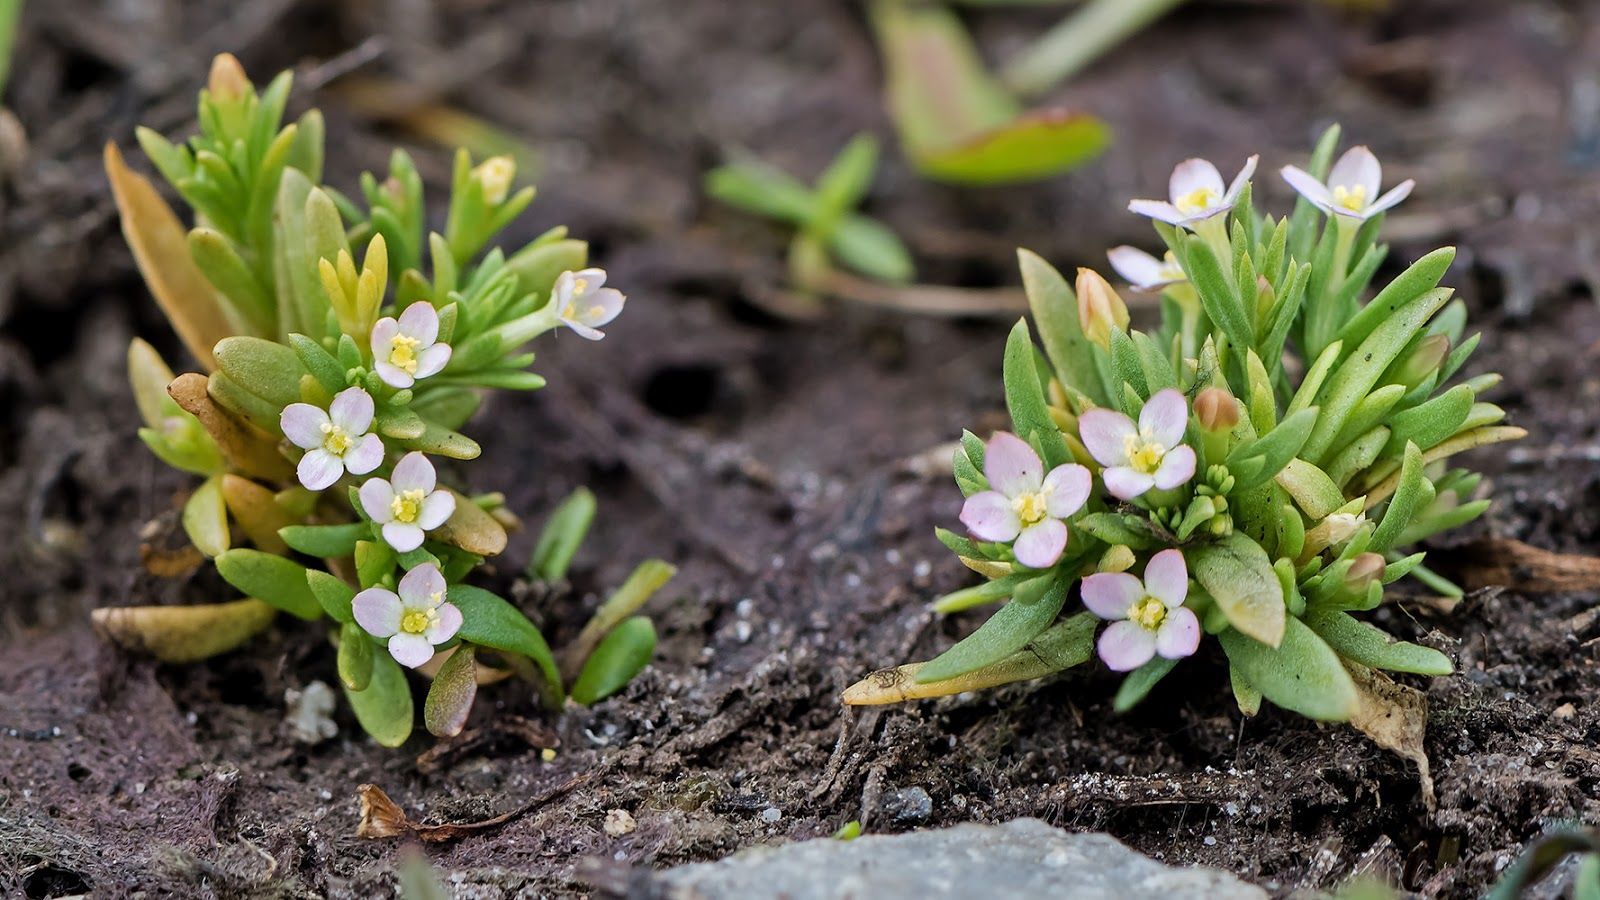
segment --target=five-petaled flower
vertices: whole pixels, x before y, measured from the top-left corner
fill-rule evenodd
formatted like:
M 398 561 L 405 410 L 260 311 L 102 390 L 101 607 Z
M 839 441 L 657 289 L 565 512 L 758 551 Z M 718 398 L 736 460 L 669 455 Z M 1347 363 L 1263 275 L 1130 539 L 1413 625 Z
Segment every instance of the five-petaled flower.
M 1186 160 L 1175 167 L 1169 181 L 1169 201 L 1136 199 L 1129 202 L 1129 211 L 1175 225 L 1189 227 L 1210 219 L 1232 209 L 1244 185 L 1254 173 L 1259 157 L 1251 156 L 1230 184 L 1225 186 L 1219 171 L 1208 161 L 1197 158 Z
M 1405 199 L 1414 188 L 1414 181 L 1408 179 L 1381 196 L 1382 169 L 1378 160 L 1366 146 L 1355 146 L 1344 153 L 1331 169 L 1326 182 L 1319 181 L 1309 173 L 1294 166 L 1285 166 L 1281 171 L 1282 177 L 1301 195 L 1327 214 L 1363 221 L 1389 209 Z
M 1085 446 L 1096 461 L 1105 467 L 1102 477 L 1108 492 L 1121 499 L 1130 501 L 1152 488 L 1171 489 L 1192 479 L 1196 466 L 1196 454 L 1192 448 L 1182 444 L 1188 421 L 1187 405 L 1182 393 L 1169 387 L 1150 397 L 1141 410 L 1137 426 L 1126 416 L 1110 409 L 1090 409 L 1079 418 L 1079 432 Z
M 454 513 L 457 499 L 449 491 L 437 488 L 436 472 L 430 461 L 421 452 L 410 452 L 395 465 L 390 479 L 371 478 L 360 487 L 359 495 L 362 506 L 373 521 L 379 524 L 385 541 L 395 550 L 402 553 L 414 550 L 423 543 L 425 532 L 439 527 Z
M 1114 671 L 1131 671 L 1143 665 L 1156 655 L 1175 660 L 1194 654 L 1198 646 L 1201 629 L 1196 613 L 1183 606 L 1188 590 L 1187 567 L 1179 549 L 1167 549 L 1155 554 L 1147 564 L 1143 580 L 1123 572 L 1103 572 L 1086 576 L 1081 583 L 1081 594 L 1085 604 L 1096 616 L 1112 622 L 1101 635 L 1097 645 L 1100 658 Z
M 1057 563 L 1068 541 L 1068 528 L 1064 521 L 1084 506 L 1092 486 L 1092 476 L 1086 467 L 1072 463 L 1059 465 L 1045 475 L 1041 459 L 1031 446 L 1013 434 L 998 431 L 985 446 L 984 471 L 992 489 L 978 493 L 966 500 L 959 519 L 980 540 L 1002 542 L 1016 540 L 1013 549 L 1018 563 L 1041 570 Z
M 623 309 L 626 297 L 616 289 L 603 287 L 607 276 L 604 270 L 596 267 L 582 270 L 563 272 L 556 280 L 552 293 L 552 300 L 560 322 L 582 337 L 591 340 L 601 340 L 605 334 L 599 328 L 614 320 Z
M 384 317 L 375 323 L 370 336 L 375 371 L 384 382 L 396 388 L 410 388 L 418 380 L 440 372 L 452 356 L 451 346 L 437 341 L 440 324 L 438 313 L 429 301 L 417 301 L 407 307 L 398 318 Z
M 280 418 L 281 429 L 292 443 L 307 451 L 298 464 L 297 473 L 302 486 L 314 491 L 321 491 L 333 485 L 345 471 L 355 476 L 374 471 L 383 461 L 384 448 L 379 435 L 369 432 L 376 409 L 372 397 L 360 387 L 350 387 L 335 396 L 327 411 L 306 403 L 292 403 L 285 407 Z
M 412 569 L 399 581 L 397 593 L 381 587 L 371 587 L 357 594 L 352 603 L 352 612 L 357 623 L 374 637 L 387 640 L 388 650 L 395 660 L 406 667 L 415 668 L 427 662 L 434 654 L 434 648 L 455 636 L 463 621 L 460 609 L 444 600 L 447 585 L 437 566 L 427 562 Z
M 1167 251 L 1163 258 L 1158 258 L 1133 246 L 1123 245 L 1107 250 L 1107 257 L 1113 269 L 1138 292 L 1154 292 L 1173 284 L 1184 283 L 1189 279 L 1171 251 Z

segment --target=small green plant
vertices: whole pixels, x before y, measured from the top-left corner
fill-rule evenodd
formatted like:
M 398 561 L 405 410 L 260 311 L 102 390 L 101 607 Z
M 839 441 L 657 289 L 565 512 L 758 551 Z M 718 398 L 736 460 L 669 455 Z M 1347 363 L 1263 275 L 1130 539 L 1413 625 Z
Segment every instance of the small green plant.
M 137 138 L 153 164 L 195 211 L 197 226 L 185 229 L 148 180 L 127 168 L 114 144 L 107 147 L 106 164 L 128 241 L 152 292 L 189 350 L 208 372 L 176 376 L 150 345 L 136 339 L 129 351 L 129 375 L 145 426 L 138 435 L 163 462 L 205 479 L 183 507 L 182 523 L 193 544 L 245 599 L 197 606 L 122 607 L 97 610 L 95 622 L 111 639 L 171 662 L 193 661 L 240 646 L 281 612 L 309 621 L 330 620 L 342 687 L 361 725 L 382 744 L 396 747 L 413 731 L 413 701 L 406 668 L 431 676 L 423 720 L 433 734 L 454 735 L 462 729 L 479 685 L 515 673 L 533 682 L 546 705 L 594 702 L 620 689 L 649 661 L 656 639 L 650 620 L 633 614 L 673 573 L 671 565 L 650 560 L 611 598 L 558 660 L 535 625 L 507 600 L 466 582 L 476 567 L 504 550 L 513 517 L 497 494 L 469 496 L 444 482 L 434 460 L 472 461 L 481 448 L 459 430 L 479 407 L 484 389 L 533 390 L 545 384 L 524 345 L 559 326 L 594 341 L 623 308 L 624 297 L 587 263 L 587 246 L 556 228 L 509 255 L 489 243 L 533 200 L 533 188 L 513 189 L 516 168 L 508 156 L 473 163 L 464 151 L 457 154 L 444 232 L 424 234 L 426 212 L 422 182 L 408 155 L 396 149 L 385 177 L 363 176 L 361 204 L 322 184 L 322 120 L 315 110 L 282 127 L 291 78 L 284 72 L 259 94 L 232 56 L 218 56 L 199 102 L 200 133 L 179 146 L 144 128 Z M 552 517 L 530 570 L 537 577 L 560 582 L 594 515 L 594 497 L 581 490 Z
M 1302 195 L 1292 215 L 1278 219 L 1257 212 L 1250 196 L 1254 157 L 1229 184 L 1203 159 L 1176 167 L 1167 201 L 1134 200 L 1129 209 L 1152 218 L 1169 254 L 1163 260 L 1128 247 L 1110 256 L 1138 289 L 1161 292 L 1162 323 L 1153 334 L 1130 328 L 1126 305 L 1102 276 L 1083 268 L 1073 287 L 1043 260 L 1023 250 L 1020 266 L 1043 352 L 1024 321 L 1013 329 L 1005 351 L 1003 384 L 1014 429 L 985 440 L 966 432 L 953 462 L 967 535 L 941 530 L 938 537 L 986 581 L 937 600 L 941 612 L 1005 602 L 978 630 L 933 660 L 874 673 L 845 692 L 848 703 L 879 703 L 943 695 L 1049 675 L 1099 657 L 1110 670 L 1128 673 L 1113 705 L 1126 710 L 1212 635 L 1229 661 L 1233 691 L 1244 713 L 1255 714 L 1263 699 L 1318 720 L 1354 721 L 1371 735 L 1389 683 L 1374 669 L 1443 676 L 1453 667 L 1437 650 L 1395 640 L 1359 617 L 1384 601 L 1386 585 L 1409 576 L 1442 593 L 1460 591 L 1424 567 L 1415 543 L 1482 515 L 1490 501 L 1478 497 L 1479 476 L 1446 465 L 1457 452 L 1525 436 L 1479 396 L 1499 382 L 1493 374 L 1453 381 L 1479 340 L 1463 337 L 1466 308 L 1438 283 L 1455 255 L 1449 247 L 1427 254 L 1371 296 L 1370 281 L 1388 252 L 1378 239 L 1385 211 L 1410 193 L 1410 181 L 1380 195 L 1381 168 L 1367 148 L 1355 147 L 1330 166 L 1339 133 L 1331 128 L 1318 145 L 1308 172 L 1287 166 L 1282 175 Z

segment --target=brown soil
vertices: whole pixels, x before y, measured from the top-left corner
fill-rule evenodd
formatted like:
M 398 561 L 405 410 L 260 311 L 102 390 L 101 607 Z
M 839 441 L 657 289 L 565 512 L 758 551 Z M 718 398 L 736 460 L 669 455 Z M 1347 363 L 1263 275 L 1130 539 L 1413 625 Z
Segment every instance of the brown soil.
M 0 522 L 0 892 L 28 896 L 370 896 L 390 893 L 398 843 L 355 838 L 357 785 L 378 783 L 415 817 L 466 821 L 517 807 L 581 774 L 583 783 L 501 828 L 428 851 L 463 896 L 578 894 L 622 869 L 718 858 L 746 845 L 823 836 L 852 818 L 877 832 L 1033 815 L 1076 829 L 1103 829 L 1162 860 L 1226 867 L 1277 892 L 1335 886 L 1357 870 L 1382 874 L 1426 895 L 1474 896 L 1540 831 L 1560 820 L 1600 821 L 1600 682 L 1593 592 L 1553 598 L 1491 588 L 1444 615 L 1407 600 L 1378 613 L 1386 626 L 1454 653 L 1462 674 L 1427 682 L 1438 811 L 1423 807 L 1415 771 L 1346 728 L 1318 726 L 1271 709 L 1248 721 L 1231 705 L 1218 655 L 1205 652 L 1131 716 L 1110 713 L 1111 677 L 1087 669 L 1044 684 L 858 714 L 840 708 L 839 690 L 871 667 L 935 654 L 976 620 L 937 621 L 924 602 L 967 578 L 931 536 L 958 508 L 952 483 L 908 474 L 902 461 L 996 415 L 1002 322 L 932 321 L 838 305 L 816 322 L 783 322 L 762 309 L 782 271 L 779 234 L 703 202 L 697 174 L 737 146 L 809 175 L 855 130 L 884 131 L 875 60 L 860 8 L 845 2 L 454 1 L 443 5 L 297 2 L 111 4 L 29 3 L 8 100 L 29 133 L 33 153 L 0 200 Z M 470 476 L 534 519 L 580 482 L 598 490 L 602 514 L 566 594 L 517 594 L 558 640 L 638 558 L 661 554 L 684 568 L 657 608 L 664 644 L 656 664 L 620 697 L 555 722 L 563 747 L 549 763 L 502 723 L 540 715 L 523 690 L 489 690 L 471 722 L 483 740 L 426 772 L 416 761 L 431 738 L 388 752 L 366 741 L 342 709 L 339 738 L 307 750 L 285 731 L 283 691 L 335 674 L 318 629 L 286 623 L 246 651 L 196 667 L 159 667 L 102 647 L 85 624 L 94 605 L 221 597 L 213 577 L 166 583 L 138 573 L 140 530 L 153 519 L 166 529 L 187 482 L 139 447 L 121 359 L 133 334 L 179 353 L 123 249 L 96 160 L 104 138 L 127 143 L 138 120 L 181 134 L 209 55 L 232 49 L 256 75 L 294 64 L 327 114 L 335 184 L 382 164 L 385 144 L 406 135 L 343 102 L 330 58 L 381 34 L 357 75 L 388 75 L 527 136 L 544 158 L 540 196 L 519 237 L 566 221 L 635 300 L 604 344 L 549 340 L 541 363 L 553 386 L 534 396 L 497 398 L 474 432 L 487 451 Z M 1100 163 L 1044 186 L 963 192 L 922 183 L 889 158 L 870 207 L 909 237 L 926 280 L 980 287 L 1014 284 L 1012 247 L 1026 244 L 1061 265 L 1098 264 L 1103 246 L 1150 236 L 1121 202 L 1160 191 L 1172 162 L 1194 153 L 1232 164 L 1259 150 L 1265 169 L 1299 159 L 1319 127 L 1335 118 L 1422 187 L 1392 224 L 1397 263 L 1446 241 L 1463 248 L 1451 277 L 1486 335 L 1472 370 L 1506 374 L 1496 398 L 1532 436 L 1518 449 L 1479 452 L 1501 502 L 1478 530 L 1572 553 L 1600 550 L 1600 313 L 1586 285 L 1596 268 L 1594 167 L 1600 162 L 1600 17 L 1591 5 L 1421 2 L 1365 17 L 1300 4 L 1198 3 L 1145 34 L 1062 94 L 1113 122 L 1119 141 Z M 997 10 L 973 18 L 991 53 L 1013 47 L 1057 13 Z M 507 590 L 530 545 L 521 534 L 494 579 Z M 601 822 L 616 807 L 634 814 L 637 831 L 609 838 Z M 424 144 L 415 153 L 437 184 L 448 157 Z

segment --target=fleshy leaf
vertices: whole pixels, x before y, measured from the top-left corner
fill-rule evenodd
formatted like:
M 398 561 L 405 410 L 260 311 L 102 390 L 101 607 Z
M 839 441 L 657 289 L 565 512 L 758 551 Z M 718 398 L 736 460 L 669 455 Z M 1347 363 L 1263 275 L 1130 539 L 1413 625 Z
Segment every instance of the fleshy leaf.
M 383 747 L 397 747 L 404 743 L 412 731 L 414 711 L 410 688 L 403 670 L 388 652 L 373 652 L 370 682 L 360 691 L 344 688 L 347 699 L 361 727 Z
M 475 700 L 478 686 L 475 663 L 475 650 L 470 643 L 461 643 L 453 650 L 435 675 L 424 703 L 424 723 L 430 733 L 440 737 L 454 737 L 462 731 Z
M 227 551 L 231 545 L 227 511 L 222 492 L 222 476 L 213 476 L 197 488 L 185 504 L 182 516 L 182 524 L 191 541 L 200 552 L 208 557 L 215 557 Z
M 1202 545 L 1189 550 L 1185 554 L 1194 578 L 1213 598 L 1233 628 L 1268 646 L 1279 646 L 1285 632 L 1287 615 L 1283 590 L 1266 553 L 1255 541 L 1240 533 L 1235 533 L 1215 543 Z
M 1056 579 L 1047 591 L 1034 603 L 1012 602 L 1001 608 L 973 633 L 921 668 L 916 675 L 916 681 L 923 684 L 956 678 L 999 662 L 1028 644 L 1048 628 L 1055 620 L 1065 602 L 1069 586 L 1065 579 Z
M 1359 698 L 1356 688 L 1336 653 L 1300 620 L 1289 617 L 1281 643 L 1275 648 L 1255 640 L 1234 629 L 1225 629 L 1218 637 L 1231 664 L 1238 668 L 1243 678 L 1274 704 L 1314 719 L 1346 722 L 1358 710 Z
M 323 610 L 307 584 L 307 570 L 302 566 L 286 558 L 251 549 L 234 549 L 220 555 L 215 560 L 217 569 L 224 579 L 243 592 L 302 619 L 314 620 L 322 616 Z
M 253 598 L 225 603 L 177 606 L 104 607 L 92 611 L 92 622 L 98 633 L 129 651 L 148 654 L 167 663 L 189 663 L 233 650 L 267 627 L 278 612 L 272 607 Z
M 1095 630 L 1100 620 L 1088 613 L 1080 613 L 1053 625 L 1016 652 L 992 664 L 949 679 L 925 682 L 920 676 L 929 663 L 915 663 L 874 672 L 848 688 L 842 696 L 847 705 L 873 705 L 944 696 L 1040 678 L 1084 663 L 1092 656 Z
M 571 699 L 587 707 L 623 689 L 651 660 L 657 641 L 655 629 L 649 618 L 642 616 L 635 616 L 624 621 L 602 639 L 588 658 L 571 689 Z

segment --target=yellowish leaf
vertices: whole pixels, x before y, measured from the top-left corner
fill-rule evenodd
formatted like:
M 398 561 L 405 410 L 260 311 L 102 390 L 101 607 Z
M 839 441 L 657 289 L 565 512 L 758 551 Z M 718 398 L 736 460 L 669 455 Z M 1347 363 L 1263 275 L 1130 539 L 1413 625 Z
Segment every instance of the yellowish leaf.
M 111 607 L 94 610 L 91 616 L 93 626 L 103 637 L 130 651 L 147 654 L 168 663 L 192 662 L 235 649 L 270 624 L 277 611 L 254 598 L 226 603 L 184 606 Z
M 497 520 L 467 497 L 452 491 L 456 498 L 455 512 L 441 527 L 433 532 L 433 537 L 480 556 L 494 556 L 504 551 L 507 541 L 506 531 Z
M 298 523 L 276 500 L 272 491 L 253 481 L 233 474 L 224 474 L 221 480 L 222 496 L 236 521 L 254 546 L 265 552 L 282 555 L 287 554 L 288 548 L 278 533 L 281 528 Z

